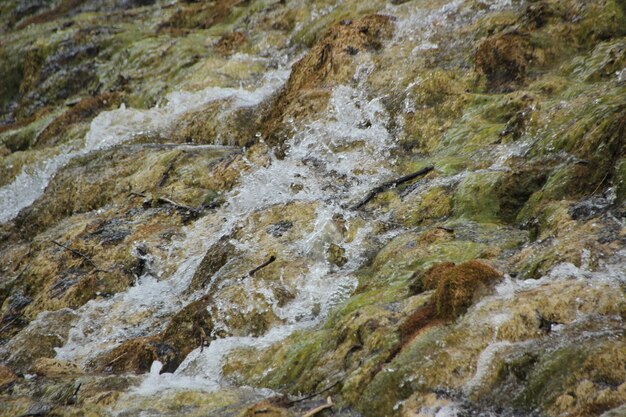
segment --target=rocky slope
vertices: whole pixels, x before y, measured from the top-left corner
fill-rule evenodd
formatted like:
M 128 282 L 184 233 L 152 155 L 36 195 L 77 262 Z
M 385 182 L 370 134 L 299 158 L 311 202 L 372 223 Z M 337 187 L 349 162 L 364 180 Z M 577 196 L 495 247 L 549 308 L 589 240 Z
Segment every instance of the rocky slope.
M 127 416 L 139 415 L 298 416 L 319 408 L 317 415 L 361 416 L 620 416 L 626 414 L 626 203 L 626 3 L 622 0 L 368 0 L 225 0 L 215 1 L 105 0 L 6 0 L 0 8 L 0 415 Z

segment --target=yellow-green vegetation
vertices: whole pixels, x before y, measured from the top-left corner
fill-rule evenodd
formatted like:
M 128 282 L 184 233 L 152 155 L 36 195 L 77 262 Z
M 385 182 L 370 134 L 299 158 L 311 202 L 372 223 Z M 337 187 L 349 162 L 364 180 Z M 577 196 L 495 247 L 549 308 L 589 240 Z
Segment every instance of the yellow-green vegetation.
M 458 265 L 449 262 L 437 264 L 425 271 L 422 277 L 418 277 L 418 282 L 414 283 L 413 288 L 420 287 L 424 290 L 434 289 L 433 300 L 436 316 L 443 318 L 452 318 L 460 316 L 470 306 L 482 289 L 493 285 L 496 279 L 502 275 L 489 266 L 479 261 L 469 261 Z
M 279 0 L 172 1 L 8 0 L 0 2 L 0 188 L 57 155 L 81 149 L 94 117 L 122 106 L 140 109 L 167 106 L 167 94 L 218 87 L 252 93 L 285 68 L 292 70 L 285 84 L 259 103 L 240 106 L 236 96 L 217 99 L 179 114 L 166 128 L 139 133 L 122 144 L 75 157 L 55 173 L 37 200 L 0 228 L 0 415 L 135 415 L 300 416 L 332 396 L 338 416 L 433 416 L 448 406 L 464 415 L 495 414 L 581 417 L 622 415 L 626 398 L 623 267 L 626 182 L 626 4 L 624 0 L 447 1 Z M 320 185 L 319 195 L 334 187 L 353 200 L 350 187 L 368 188 L 366 173 L 400 177 L 432 165 L 434 171 L 378 193 L 363 208 L 353 209 L 307 198 L 307 178 L 301 176 L 286 188 L 263 192 L 292 193 L 287 203 L 263 204 L 243 215 L 234 200 L 255 169 L 274 167 L 288 157 L 293 136 L 314 131 L 339 161 L 379 139 L 370 129 L 386 129 L 389 152 L 366 156 L 369 166 L 344 175 L 305 149 L 294 166 L 314 175 L 325 170 L 337 179 Z M 198 268 L 182 272 L 186 280 L 175 311 L 160 311 L 146 333 L 114 341 L 81 364 L 55 357 L 89 301 L 105 301 L 131 288 L 148 272 L 159 283 L 197 260 Z M 321 319 L 266 348 L 238 348 L 226 355 L 222 370 L 224 387 L 216 392 L 188 389 L 133 397 L 129 392 L 158 359 L 171 374 L 195 348 L 206 349 L 215 338 L 264 336 L 277 325 Z M 327 312 L 318 303 L 305 312 L 285 313 L 306 285 L 305 279 L 322 270 L 332 279 L 354 278 L 352 292 Z M 354 116 L 340 106 L 345 98 L 369 119 L 335 133 L 355 139 L 345 144 L 324 128 Z M 140 323 L 153 313 L 128 311 L 128 323 Z M 182 251 L 188 240 L 207 240 L 206 247 Z M 237 386 L 273 389 L 274 397 Z M 339 86 L 355 97 L 338 97 Z M 192 236 L 197 224 L 206 236 Z

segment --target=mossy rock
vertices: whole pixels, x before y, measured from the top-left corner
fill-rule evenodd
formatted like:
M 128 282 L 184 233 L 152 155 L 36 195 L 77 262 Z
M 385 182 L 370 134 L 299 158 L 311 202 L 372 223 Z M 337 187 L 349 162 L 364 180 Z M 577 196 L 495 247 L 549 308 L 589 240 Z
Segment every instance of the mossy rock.
M 442 187 L 435 187 L 420 196 L 420 203 L 408 213 L 409 219 L 408 225 L 419 223 L 430 220 L 439 220 L 444 219 L 452 213 L 452 202 L 448 191 Z
M 486 77 L 488 89 L 492 91 L 510 88 L 512 84 L 521 84 L 525 81 L 529 63 L 531 56 L 530 45 L 527 37 L 520 33 L 511 32 L 497 35 L 483 40 L 478 46 L 475 57 L 475 69 L 478 74 Z
M 188 291 L 194 291 L 200 288 L 207 287 L 216 273 L 227 263 L 229 259 L 237 254 L 234 246 L 230 242 L 231 238 L 229 235 L 221 238 L 209 249 L 195 272 L 189 287 Z
M 39 358 L 34 363 L 32 369 L 35 374 L 52 378 L 61 378 L 80 377 L 84 373 L 77 364 L 72 362 L 48 358 Z
M 159 336 L 160 340 L 169 345 L 175 350 L 175 358 L 167 363 L 163 368 L 162 372 L 173 372 L 187 356 L 191 351 L 198 347 L 203 347 L 210 344 L 211 336 L 213 328 L 212 318 L 208 310 L 211 298 L 206 296 L 198 300 L 193 302 L 182 309 L 172 317 L 167 327 Z
M 435 289 L 433 299 L 437 316 L 443 318 L 452 318 L 457 317 L 466 311 L 469 306 L 479 297 L 502 276 L 501 274 L 485 263 L 474 260 L 456 265 L 452 263 L 440 263 L 433 266 L 422 274 L 417 275 L 413 285 L 413 289 L 426 290 Z
M 320 103 L 314 106 L 318 111 L 324 108 L 329 95 L 323 93 L 329 88 L 346 81 L 353 75 L 354 67 L 354 57 L 360 53 L 375 52 L 383 47 L 382 40 L 390 37 L 393 31 L 392 20 L 389 16 L 377 15 L 373 15 L 354 20 L 346 20 L 333 24 L 311 48 L 306 55 L 292 66 L 292 71 L 286 85 L 276 98 L 269 113 L 263 120 L 263 132 L 270 144 L 275 145 L 282 144 L 286 137 L 286 133 L 280 131 L 286 128 L 283 125 L 289 116 L 293 117 L 292 112 L 303 106 L 300 98 L 305 94 L 311 94 L 317 96 Z M 304 116 L 301 111 L 297 118 L 303 120 Z
M 175 368 L 172 363 L 175 359 L 175 353 L 173 347 L 165 343 L 161 343 L 155 338 L 138 338 L 136 339 L 128 340 L 96 360 L 90 367 L 99 372 L 120 374 L 127 373 L 132 373 L 141 374 L 149 371 L 153 362 L 158 360 L 165 365 L 168 369 Z
M 486 222 L 512 222 L 516 220 L 519 213 L 533 193 L 542 187 L 545 182 L 546 173 L 544 172 L 545 168 L 540 166 L 534 167 L 530 166 L 522 169 L 508 172 L 488 171 L 468 174 L 464 180 L 458 186 L 454 196 L 454 215 Z
M 184 4 L 172 13 L 170 17 L 160 25 L 161 29 L 171 30 L 175 33 L 184 33 L 185 30 L 198 29 L 207 29 L 228 19 L 236 6 L 244 6 L 250 2 L 247 0 L 228 0 L 222 1 L 203 3 L 194 3 Z
M 379 288 L 383 285 L 400 286 L 408 286 L 412 275 L 419 270 L 424 271 L 439 262 L 449 262 L 460 263 L 474 259 L 489 259 L 504 256 L 509 251 L 518 249 L 527 240 L 527 233 L 518 229 L 495 224 L 479 223 L 462 218 L 449 220 L 445 223 L 431 226 L 423 231 L 400 234 L 383 247 L 374 258 L 371 265 L 361 271 L 359 279 L 360 283 L 357 292 L 361 290 Z
M 4 365 L 0 365 L 0 388 L 4 389 L 5 388 L 9 385 L 18 380 L 18 377 L 11 369 Z
M 72 125 L 81 122 L 88 122 L 102 111 L 112 109 L 119 106 L 121 102 L 121 95 L 113 93 L 105 93 L 100 95 L 83 99 L 71 107 L 45 127 L 37 136 L 37 146 L 51 146 L 55 145 L 57 141 L 62 141 L 62 136 L 68 129 Z
M 0 355 L 5 363 L 15 371 L 23 373 L 27 373 L 38 358 L 53 358 L 56 354 L 54 348 L 62 346 L 65 342 L 72 324 L 77 317 L 76 313 L 72 310 L 68 309 L 64 309 L 53 312 L 45 312 L 41 314 L 25 328 L 8 342 L 0 351 Z
M 463 79 L 454 71 L 433 70 L 419 75 L 418 81 L 414 87 L 408 90 L 405 105 L 409 108 L 399 109 L 395 111 L 403 111 L 404 123 L 404 129 L 402 141 L 402 147 L 416 149 L 422 152 L 431 152 L 438 146 L 438 141 L 444 132 L 451 127 L 457 117 L 461 116 L 463 109 L 469 101 L 465 92 L 466 85 Z
M 177 122 L 177 126 L 172 129 L 173 140 L 180 143 L 213 144 L 232 146 L 249 146 L 259 139 L 256 135 L 260 128 L 260 120 L 264 111 L 263 106 L 245 107 L 231 111 L 231 106 L 228 99 L 213 102 L 207 105 L 203 109 L 187 113 Z
M 574 67 L 571 71 L 571 76 L 590 82 L 596 82 L 605 80 L 609 80 L 614 77 L 616 73 L 626 67 L 626 42 L 622 39 L 618 40 L 599 43 L 594 49 L 590 55 L 581 56 L 573 60 L 571 65 Z
M 539 409 L 548 415 L 558 415 L 562 413 L 573 416 L 597 416 L 622 404 L 626 395 L 622 387 L 624 375 L 624 368 L 614 365 L 623 361 L 626 354 L 619 336 L 607 337 L 606 335 L 595 338 L 593 342 L 580 346 L 578 336 L 558 342 L 552 338 L 532 345 L 529 349 L 514 348 L 502 351 L 496 360 L 497 378 L 490 383 L 493 389 L 488 393 L 484 391 L 486 397 L 478 401 L 492 401 L 496 399 L 521 412 L 528 412 Z M 593 332 L 599 324 L 592 322 L 577 325 L 590 327 L 588 331 Z M 615 328 L 615 323 L 605 321 L 603 326 L 606 330 Z

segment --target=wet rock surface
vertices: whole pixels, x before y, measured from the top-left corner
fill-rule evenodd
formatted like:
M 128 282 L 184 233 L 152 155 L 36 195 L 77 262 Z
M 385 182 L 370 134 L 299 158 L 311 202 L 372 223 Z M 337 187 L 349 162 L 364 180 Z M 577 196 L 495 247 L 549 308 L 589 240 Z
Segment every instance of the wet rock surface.
M 0 406 L 0 415 L 237 416 L 613 416 L 622 415 L 626 398 L 625 372 L 626 158 L 626 5 L 620 0 L 456 1 L 311 1 L 7 0 L 0 4 Z

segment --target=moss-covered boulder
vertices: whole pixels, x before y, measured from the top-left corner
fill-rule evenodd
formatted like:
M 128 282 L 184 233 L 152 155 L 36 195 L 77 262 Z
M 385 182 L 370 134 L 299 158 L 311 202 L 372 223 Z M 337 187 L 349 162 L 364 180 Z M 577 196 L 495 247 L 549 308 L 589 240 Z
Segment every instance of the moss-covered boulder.
M 375 52 L 383 47 L 381 40 L 389 37 L 393 30 L 392 17 L 381 15 L 373 15 L 354 20 L 343 20 L 332 25 L 317 41 L 302 59 L 293 65 L 291 74 L 284 88 L 275 99 L 271 109 L 263 121 L 262 131 L 272 145 L 283 143 L 288 135 L 290 119 L 308 120 L 308 115 L 314 114 L 324 109 L 330 95 L 328 89 L 333 86 L 348 81 L 355 71 L 355 61 L 359 54 Z

